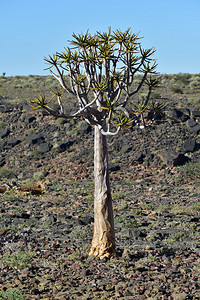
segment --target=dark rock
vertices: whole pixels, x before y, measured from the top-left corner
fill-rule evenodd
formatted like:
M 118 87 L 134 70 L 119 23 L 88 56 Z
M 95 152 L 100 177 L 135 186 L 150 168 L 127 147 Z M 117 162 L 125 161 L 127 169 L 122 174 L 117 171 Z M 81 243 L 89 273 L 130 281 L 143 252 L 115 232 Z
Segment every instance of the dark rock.
M 128 144 L 124 144 L 121 149 L 122 153 L 126 153 L 130 151 L 131 151 L 131 146 Z
M 30 214 L 26 212 L 22 212 L 21 217 L 21 218 L 25 219 L 29 219 L 30 218 Z
M 189 119 L 189 118 L 188 114 L 186 114 L 181 110 L 176 109 L 173 109 L 169 110 L 167 114 L 168 116 L 176 121 L 185 121 Z
M 27 143 L 30 144 L 40 144 L 44 142 L 45 138 L 40 134 L 30 134 L 26 139 Z
M 27 115 L 25 119 L 26 122 L 30 123 L 34 121 L 35 120 L 36 120 L 35 116 L 31 115 Z
M 36 162 L 35 167 L 38 168 L 42 167 L 42 164 L 41 163 L 37 163 Z
M 14 108 L 13 106 L 5 104 L 0 104 L 0 112 L 5 113 L 12 112 Z
M 112 172 L 120 170 L 120 166 L 116 164 L 112 163 L 110 163 L 109 166 L 109 170 Z
M 11 138 L 13 139 L 10 139 L 7 143 L 8 146 L 13 147 L 21 143 L 21 141 L 20 140 L 16 138 Z
M 51 150 L 52 146 L 50 143 L 42 143 L 41 145 L 40 143 L 38 150 L 42 152 L 43 153 L 49 152 Z
M 6 128 L 7 129 L 4 129 L 0 130 L 0 138 L 2 138 L 2 139 L 6 137 L 10 134 L 10 130 Z
M 137 152 L 136 155 L 136 161 L 140 162 L 138 163 L 143 163 L 145 156 L 143 153 L 139 152 Z
M 56 147 L 56 151 L 59 153 L 61 153 L 67 150 L 74 142 L 72 141 L 67 141 L 69 142 L 64 142 L 60 144 Z
M 195 222 L 195 223 L 200 221 L 200 217 L 192 217 L 190 221 L 191 222 Z
M 192 112 L 192 116 L 195 120 L 195 118 L 200 118 L 200 110 L 195 110 L 193 111 Z
M 195 133 L 193 134 L 198 134 L 200 131 L 200 126 L 195 120 L 191 119 L 188 119 L 186 124 L 190 132 Z
M 78 224 L 83 225 L 87 225 L 92 223 L 93 221 L 94 223 L 94 218 L 88 215 L 89 216 L 83 216 L 78 219 Z
M 197 144 L 195 140 L 190 138 L 186 140 L 180 149 L 181 152 L 195 152 L 193 151 L 197 150 Z
M 6 144 L 6 142 L 4 141 L 0 141 L 0 149 L 4 148 Z
M 11 122 L 15 122 L 19 120 L 19 118 L 21 115 L 21 111 L 17 110 L 15 111 L 14 111 L 11 117 Z
M 87 133 L 91 132 L 92 128 L 89 124 L 85 122 L 81 122 L 77 128 L 78 132 L 85 134 L 89 134 Z
M 5 164 L 5 158 L 4 157 L 0 157 L 0 167 L 3 167 Z
M 159 153 L 159 156 L 164 163 L 168 165 L 177 166 L 182 165 L 189 161 L 190 159 L 186 156 L 182 154 L 176 152 L 176 151 L 165 149 Z
M 133 228 L 135 229 L 129 229 L 129 237 L 132 238 L 136 239 L 136 240 L 140 238 L 143 238 L 147 236 L 146 232 L 143 231 L 137 228 Z

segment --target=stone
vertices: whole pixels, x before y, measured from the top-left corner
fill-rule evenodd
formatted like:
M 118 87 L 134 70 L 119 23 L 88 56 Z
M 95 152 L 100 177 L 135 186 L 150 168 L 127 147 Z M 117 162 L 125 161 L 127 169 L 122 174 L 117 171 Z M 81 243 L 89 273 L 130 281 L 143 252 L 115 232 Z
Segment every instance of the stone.
M 195 133 L 193 134 L 197 134 L 200 133 L 200 126 L 195 120 L 191 119 L 190 119 L 188 120 L 187 120 L 186 124 L 190 132 Z
M 121 149 L 121 152 L 124 153 L 128 153 L 131 149 L 130 145 L 126 144 L 124 144 Z
M 35 120 L 36 120 L 36 117 L 30 114 L 26 116 L 25 120 L 26 122 L 31 123 Z
M 110 163 L 109 165 L 109 169 L 111 172 L 118 171 L 120 170 L 120 166 L 119 165 L 114 163 Z
M 10 130 L 6 128 L 1 130 L 0 131 L 0 138 L 2 139 L 6 137 L 10 134 Z
M 61 153 L 67 150 L 67 148 L 69 148 L 73 143 L 73 141 L 67 141 L 69 142 L 64 142 L 60 144 L 56 145 L 56 147 L 55 148 L 58 153 Z
M 182 111 L 178 109 L 174 108 L 174 109 L 169 110 L 167 113 L 168 116 L 176 121 L 185 121 L 189 119 L 189 118 L 188 114 L 187 114 Z
M 185 141 L 180 149 L 181 152 L 195 152 L 193 151 L 197 150 L 197 144 L 195 140 L 190 138 Z
M 195 118 L 200 118 L 200 110 L 195 110 L 193 111 L 192 112 L 192 116 L 195 120 Z
M 0 167 L 3 167 L 5 164 L 5 158 L 4 157 L 0 157 Z
M 19 110 L 15 110 L 12 114 L 11 118 L 11 122 L 17 122 L 20 116 L 21 116 L 21 112 Z
M 13 147 L 21 143 L 21 141 L 20 140 L 16 138 L 11 138 L 13 139 L 10 139 L 7 143 L 8 146 Z
M 85 122 L 81 122 L 77 128 L 78 132 L 85 134 L 87 134 L 92 131 L 92 128 L 90 124 L 89 126 L 89 124 Z
M 43 143 L 39 145 L 38 150 L 42 152 L 43 153 L 49 152 L 51 150 L 52 146 L 50 143 Z
M 31 144 L 35 145 L 33 144 L 40 144 L 44 142 L 45 138 L 40 134 L 30 134 L 26 139 L 27 143 L 31 145 Z
M 143 163 L 145 156 L 143 153 L 139 152 L 137 152 L 136 155 L 136 161 L 140 162 L 138 163 Z
M 94 223 L 94 218 L 89 215 L 85 216 L 83 216 L 78 219 L 78 224 L 79 224 L 84 226 L 92 223 L 93 221 Z
M 14 108 L 13 106 L 4 104 L 0 104 L 0 112 L 5 113 L 12 112 Z
M 165 164 L 175 166 L 179 166 L 184 164 L 189 161 L 189 158 L 183 154 L 177 152 L 172 150 L 165 149 L 158 154 L 161 159 Z
M 6 142 L 4 141 L 0 141 L 0 149 L 4 148 L 6 144 Z

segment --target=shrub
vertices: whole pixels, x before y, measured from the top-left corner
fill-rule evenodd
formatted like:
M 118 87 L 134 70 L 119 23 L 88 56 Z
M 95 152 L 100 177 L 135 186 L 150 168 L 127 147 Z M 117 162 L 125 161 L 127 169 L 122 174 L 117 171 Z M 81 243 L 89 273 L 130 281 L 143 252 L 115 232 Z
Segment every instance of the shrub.
M 15 170 L 10 169 L 3 167 L 1 167 L 0 170 L 0 178 L 11 178 L 15 177 Z
M 1 258 L 1 262 L 11 268 L 16 267 L 20 269 L 20 268 L 31 267 L 32 258 L 32 254 L 24 251 L 17 251 L 11 254 L 7 253 L 4 254 L 2 260 Z
M 21 291 L 20 290 L 8 289 L 5 291 L 0 291 L 0 299 L 5 300 L 27 300 L 28 298 L 27 296 L 23 295 Z
M 200 177 L 200 161 L 198 162 L 194 162 L 196 163 L 190 162 L 186 164 L 180 168 L 181 172 L 181 177 L 183 178 L 187 178 L 185 179 L 190 180 L 199 181 Z
M 2 121 L 0 121 L 0 130 L 5 128 L 6 126 L 6 124 Z
M 176 85 L 174 85 L 170 87 L 170 90 L 175 93 L 179 94 L 183 94 L 183 90 L 178 86 Z

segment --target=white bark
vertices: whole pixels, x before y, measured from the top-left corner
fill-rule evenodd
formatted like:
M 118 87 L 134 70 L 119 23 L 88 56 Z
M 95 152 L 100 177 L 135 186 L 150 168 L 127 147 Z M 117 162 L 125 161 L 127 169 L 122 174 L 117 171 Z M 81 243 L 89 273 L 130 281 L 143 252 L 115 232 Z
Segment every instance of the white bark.
M 102 134 L 97 126 L 95 126 L 95 134 L 94 157 L 94 168 L 95 186 L 94 209 L 94 232 L 91 249 L 90 250 L 90 255 L 94 255 L 100 257 L 109 257 L 115 254 L 115 246 L 114 223 L 113 216 L 112 201 L 109 180 L 108 160 L 106 136 Z

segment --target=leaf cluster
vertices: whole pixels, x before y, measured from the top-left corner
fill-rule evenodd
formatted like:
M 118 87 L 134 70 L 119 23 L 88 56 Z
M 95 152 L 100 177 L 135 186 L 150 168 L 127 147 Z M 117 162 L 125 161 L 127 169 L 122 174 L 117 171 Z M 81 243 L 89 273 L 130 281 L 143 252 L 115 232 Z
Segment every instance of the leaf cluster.
M 157 64 L 153 57 L 155 53 L 155 48 L 143 49 L 141 43 L 141 38 L 138 33 L 136 34 L 132 32 L 131 27 L 124 31 L 117 29 L 113 31 L 109 27 L 107 32 L 103 32 L 97 31 L 94 35 L 90 34 L 88 29 L 85 33 L 75 34 L 74 32 L 68 46 L 62 51 L 44 58 L 52 75 L 58 80 L 62 88 L 57 91 L 52 90 L 57 99 L 60 109 L 61 114 L 64 118 L 64 111 L 61 99 L 64 90 L 68 92 L 77 98 L 79 107 L 78 111 L 70 117 L 84 117 L 91 125 L 97 125 L 104 132 L 102 124 L 105 120 L 109 132 L 112 125 L 118 126 L 117 133 L 119 128 L 129 126 L 133 123 L 137 123 L 140 116 L 144 122 L 143 113 L 149 109 L 149 100 L 152 89 L 159 86 L 159 78 L 155 76 Z M 130 100 L 141 88 L 145 84 L 148 88 L 148 92 L 145 100 L 137 106 L 134 105 L 132 115 L 135 117 L 130 117 L 126 107 Z M 35 109 L 41 107 L 45 108 L 48 112 L 56 116 L 56 112 L 52 112 L 48 105 L 51 101 L 47 101 L 43 94 L 38 97 L 33 99 L 32 106 Z M 138 73 L 142 73 L 141 80 L 134 91 L 130 92 L 130 87 L 133 83 L 134 77 Z M 163 110 L 162 105 L 154 104 L 153 110 L 161 115 Z M 93 100 L 90 99 L 92 94 Z

